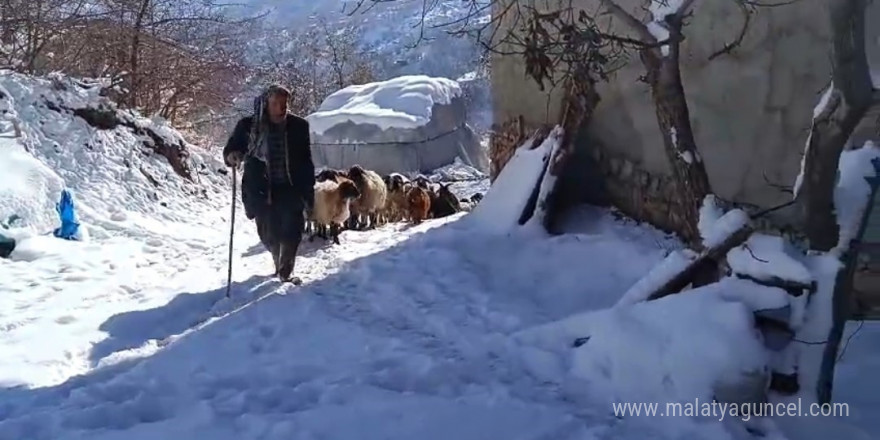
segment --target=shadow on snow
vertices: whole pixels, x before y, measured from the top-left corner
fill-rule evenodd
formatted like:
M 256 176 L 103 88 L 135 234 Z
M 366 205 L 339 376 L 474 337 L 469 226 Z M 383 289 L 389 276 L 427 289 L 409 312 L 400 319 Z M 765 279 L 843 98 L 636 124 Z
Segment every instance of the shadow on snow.
M 279 285 L 270 274 L 271 268 L 264 274 L 256 274 L 242 282 L 232 282 L 232 303 L 221 302 L 225 299 L 226 285 L 216 290 L 199 293 L 180 293 L 166 304 L 150 309 L 129 311 L 116 314 L 107 319 L 98 329 L 108 334 L 107 338 L 93 345 L 89 358 L 90 363 L 93 368 L 104 358 L 114 353 L 139 347 L 152 340 L 160 341 L 188 330 L 219 314 L 225 313 L 272 292 Z M 298 253 L 299 257 L 307 257 L 329 245 L 317 242 L 302 244 Z M 249 248 L 242 256 L 255 255 L 265 251 L 261 242 Z
M 289 301 L 293 297 L 272 295 L 282 285 L 265 276 L 254 275 L 242 282 L 234 283 L 231 301 L 225 299 L 226 286 L 199 293 L 180 293 L 166 304 L 152 309 L 125 312 L 109 317 L 99 328 L 109 333 L 108 338 L 94 345 L 89 357 L 93 366 L 102 359 L 114 353 L 142 346 L 150 340 L 161 340 L 184 332 L 215 316 L 222 317 L 210 327 L 225 326 L 236 327 L 228 322 L 236 316 L 222 316 L 239 308 L 246 314 L 260 308 L 270 311 L 285 307 L 275 301 Z M 52 412 L 65 421 L 64 425 L 79 425 L 81 421 L 66 419 L 80 417 L 63 409 L 72 405 L 71 400 L 74 395 L 100 393 L 107 387 L 112 388 L 137 367 L 153 362 L 157 353 L 169 356 L 194 345 L 210 344 L 212 340 L 203 338 L 201 332 L 197 330 L 167 346 L 151 356 L 125 359 L 109 365 L 95 368 L 82 375 L 74 376 L 59 385 L 36 388 L 21 386 L 0 387 L 0 438 L 54 438 L 53 426 L 31 422 Z M 315 298 L 346 297 L 339 292 L 359 284 L 358 280 L 351 280 L 347 269 L 373 261 L 385 259 L 390 254 L 403 254 L 413 248 L 422 247 L 419 243 L 450 225 L 441 225 L 395 246 L 348 262 L 340 271 L 321 279 L 305 283 L 298 290 Z M 150 422 L 138 416 L 131 416 L 120 422 L 110 420 L 79 427 L 86 430 L 126 429 L 139 423 Z M 305 246 L 301 257 L 326 245 L 317 241 L 313 244 Z M 362 289 L 357 295 L 369 294 L 371 289 Z M 272 304 L 261 304 L 260 297 L 269 300 Z

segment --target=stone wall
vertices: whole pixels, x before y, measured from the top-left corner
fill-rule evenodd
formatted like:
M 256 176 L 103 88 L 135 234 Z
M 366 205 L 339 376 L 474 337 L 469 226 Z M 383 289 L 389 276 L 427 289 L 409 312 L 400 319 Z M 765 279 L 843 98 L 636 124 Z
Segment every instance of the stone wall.
M 650 223 L 666 231 L 678 231 L 683 220 L 674 214 L 680 211 L 676 208 L 677 198 L 671 176 L 659 173 L 651 173 L 637 162 L 601 145 L 601 141 L 592 137 L 585 129 L 576 138 L 577 145 L 591 145 L 596 148 L 580 148 L 576 149 L 557 185 L 559 204 L 556 209 L 562 211 L 572 204 L 587 203 L 600 206 L 613 206 L 629 217 Z M 555 229 L 555 225 L 551 224 L 551 231 Z
M 525 139 L 525 132 L 526 128 L 521 117 L 514 117 L 494 126 L 490 136 L 490 145 L 489 152 L 490 162 L 489 173 L 490 181 L 493 182 L 503 168 L 513 155 L 515 151 L 522 143 Z
M 697 144 L 706 166 L 714 192 L 724 199 L 762 207 L 774 206 L 787 201 L 790 196 L 772 188 L 767 181 L 790 186 L 799 172 L 801 157 L 815 104 L 830 78 L 830 41 L 824 0 L 802 0 L 786 6 L 759 9 L 752 17 L 749 30 L 739 49 L 710 61 L 709 56 L 735 38 L 744 20 L 734 1 L 708 0 L 696 3 L 693 17 L 684 31 L 686 39 L 682 46 L 682 75 Z M 645 72 L 634 53 L 628 65 L 614 74 L 609 82 L 598 85 L 601 101 L 576 148 L 587 150 L 578 162 L 581 167 L 587 166 L 584 157 L 594 155 L 600 170 L 575 169 L 567 178 L 569 195 L 581 199 L 596 199 L 591 195 L 576 192 L 593 192 L 598 183 L 586 174 L 591 171 L 617 177 L 620 183 L 611 178 L 606 186 L 608 202 L 639 214 L 663 210 L 670 193 L 663 186 L 670 171 L 664 152 L 648 87 L 637 79 Z M 525 74 L 521 57 L 496 55 L 492 61 L 494 121 L 503 121 L 521 115 L 527 126 L 558 122 L 560 91 L 545 93 Z M 880 60 L 880 39 L 876 38 L 880 24 L 880 2 L 874 2 L 869 12 L 869 57 Z M 644 17 L 643 0 L 619 0 L 620 4 L 638 17 Z M 598 10 L 598 0 L 572 0 L 590 12 Z M 609 20 L 608 25 L 616 32 L 628 32 Z M 671 219 L 656 219 L 657 226 L 670 223 Z

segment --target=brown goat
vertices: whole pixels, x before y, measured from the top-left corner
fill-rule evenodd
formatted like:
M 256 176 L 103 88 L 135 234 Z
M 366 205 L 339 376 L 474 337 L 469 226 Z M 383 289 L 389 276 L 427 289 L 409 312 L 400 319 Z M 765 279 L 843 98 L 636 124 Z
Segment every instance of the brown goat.
M 431 204 L 431 199 L 427 191 L 419 186 L 413 185 L 408 188 L 406 195 L 408 216 L 412 223 L 417 224 L 428 218 Z
M 384 210 L 386 220 L 393 222 L 404 220 L 407 218 L 407 203 L 406 192 L 410 185 L 407 179 L 398 173 L 393 173 L 386 177 L 387 195 Z

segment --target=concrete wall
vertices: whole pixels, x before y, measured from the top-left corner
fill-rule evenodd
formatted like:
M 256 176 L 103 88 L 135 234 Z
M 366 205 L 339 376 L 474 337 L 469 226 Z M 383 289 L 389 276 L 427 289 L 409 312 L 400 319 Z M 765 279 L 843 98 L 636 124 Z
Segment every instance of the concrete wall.
M 733 1 L 704 0 L 696 3 L 693 17 L 684 31 L 686 39 L 682 47 L 682 74 L 697 143 L 716 193 L 727 200 L 771 207 L 791 197 L 767 186 L 764 176 L 773 183 L 792 184 L 798 172 L 814 106 L 830 78 L 830 34 L 823 0 L 802 0 L 789 6 L 759 9 L 752 17 L 749 30 L 739 49 L 708 62 L 710 55 L 735 38 L 744 19 Z M 600 85 L 601 102 L 577 148 L 603 148 L 599 157 L 623 161 L 627 170 L 631 168 L 661 176 L 669 173 L 648 87 L 637 80 L 644 70 L 636 54 L 632 54 L 630 64 L 614 74 L 611 81 Z M 559 117 L 559 93 L 542 93 L 533 81 L 526 77 L 520 56 L 496 56 L 492 61 L 493 98 L 496 124 L 521 114 L 529 124 L 555 123 Z M 880 65 L 880 4 L 879 0 L 871 6 L 868 19 L 870 56 Z M 644 17 L 641 0 L 619 0 L 619 4 L 640 18 Z M 598 0 L 572 0 L 588 11 L 598 11 Z M 609 19 L 608 23 L 615 32 L 628 33 Z M 592 153 L 579 155 L 585 158 L 598 157 Z M 607 168 L 609 162 L 597 164 Z

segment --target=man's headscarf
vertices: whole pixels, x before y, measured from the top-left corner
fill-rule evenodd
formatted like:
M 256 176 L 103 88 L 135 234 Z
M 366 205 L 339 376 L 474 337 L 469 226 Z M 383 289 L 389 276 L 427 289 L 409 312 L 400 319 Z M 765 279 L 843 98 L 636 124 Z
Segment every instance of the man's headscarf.
M 268 108 L 269 98 L 274 95 L 279 94 L 286 96 L 290 95 L 289 90 L 278 84 L 272 84 L 256 97 L 254 99 L 254 107 L 253 120 L 249 140 L 249 152 L 255 157 L 266 163 L 267 149 L 266 134 L 268 127 L 269 119 Z

